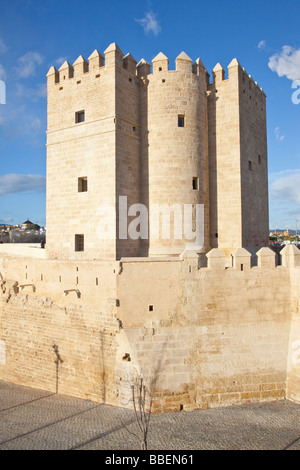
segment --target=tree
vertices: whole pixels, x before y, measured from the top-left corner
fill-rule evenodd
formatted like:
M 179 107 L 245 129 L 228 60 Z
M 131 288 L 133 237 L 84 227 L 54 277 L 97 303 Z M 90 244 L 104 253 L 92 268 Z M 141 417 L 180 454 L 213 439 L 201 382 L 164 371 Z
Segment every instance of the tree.
M 40 226 L 37 224 L 33 224 L 27 228 L 30 230 L 35 231 L 40 229 Z
M 138 377 L 133 385 L 131 385 L 131 389 L 133 406 L 138 432 L 137 433 L 130 430 L 125 426 L 128 432 L 136 437 L 140 442 L 141 450 L 147 450 L 148 442 L 147 440 L 151 415 L 152 407 L 152 396 L 146 386 L 142 377 Z

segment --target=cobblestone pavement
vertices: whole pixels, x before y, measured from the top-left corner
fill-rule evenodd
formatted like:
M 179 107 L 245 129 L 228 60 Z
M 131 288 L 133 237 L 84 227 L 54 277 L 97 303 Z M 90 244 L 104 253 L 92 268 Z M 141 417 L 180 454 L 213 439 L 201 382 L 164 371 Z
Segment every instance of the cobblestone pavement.
M 132 411 L 57 394 L 13 385 L 0 381 L 0 450 L 140 450 L 140 443 L 132 433 L 138 433 Z M 253 404 L 226 408 L 173 413 L 151 416 L 148 443 L 148 450 L 300 450 L 300 405 L 289 401 L 277 401 L 260 404 Z

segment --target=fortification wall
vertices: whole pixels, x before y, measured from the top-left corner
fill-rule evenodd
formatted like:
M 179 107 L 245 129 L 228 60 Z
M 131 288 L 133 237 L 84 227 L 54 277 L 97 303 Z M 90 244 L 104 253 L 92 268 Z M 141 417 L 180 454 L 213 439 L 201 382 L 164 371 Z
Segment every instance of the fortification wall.
M 118 279 L 118 289 L 120 300 L 119 314 L 131 345 L 133 358 L 155 384 L 157 398 L 155 405 L 159 410 L 190 409 L 221 406 L 286 397 L 286 365 L 288 350 L 291 314 L 290 309 L 289 269 L 283 266 L 275 267 L 275 260 L 272 253 L 269 259 L 259 260 L 259 265 L 250 269 L 250 257 L 241 252 L 235 256 L 233 268 L 225 269 L 225 255 L 217 251 L 210 254 L 209 267 L 198 270 L 198 258 L 191 258 L 178 262 L 150 267 L 147 263 L 123 263 L 123 270 Z M 135 283 L 134 299 L 125 296 L 126 284 Z M 155 273 L 155 283 L 150 283 L 150 273 Z M 139 284 L 133 281 L 139 279 Z
M 282 266 L 276 266 L 274 253 L 267 249 L 259 251 L 257 266 L 251 268 L 251 256 L 245 249 L 234 252 L 232 268 L 225 268 L 225 254 L 219 250 L 212 250 L 208 255 L 208 267 L 198 269 L 198 256 L 179 259 L 123 259 L 119 262 L 70 262 L 1 256 L 0 323 L 0 373 L 3 380 L 53 391 L 58 387 L 59 392 L 121 406 L 130 406 L 130 386 L 136 377 L 142 375 L 154 394 L 154 411 L 187 410 L 285 398 L 299 400 L 299 362 L 297 346 L 299 341 L 299 288 L 296 280 L 299 275 L 300 254 L 288 248 L 282 253 Z M 58 353 L 63 362 L 59 362 L 57 375 L 57 356 L 53 345 L 58 346 Z
M 47 260 L 2 255 L 0 266 L 0 373 L 2 380 L 24 385 L 102 402 L 116 403 L 118 385 L 115 381 L 115 373 L 118 362 L 117 353 L 120 324 L 117 318 L 115 279 L 120 268 L 117 262 L 94 263 Z
M 288 370 L 287 377 L 287 396 L 295 401 L 300 402 L 300 285 L 299 283 L 300 269 L 299 265 L 291 268 L 291 323 L 289 343 L 288 365 L 287 366 Z

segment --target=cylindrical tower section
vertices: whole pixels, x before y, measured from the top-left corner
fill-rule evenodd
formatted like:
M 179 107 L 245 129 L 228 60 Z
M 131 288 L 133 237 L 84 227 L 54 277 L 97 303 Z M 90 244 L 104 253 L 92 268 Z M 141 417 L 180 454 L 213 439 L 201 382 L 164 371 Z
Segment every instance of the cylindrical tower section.
M 168 71 L 168 59 L 161 52 L 153 61 L 153 73 L 148 76 L 148 162 L 149 184 L 149 256 L 177 256 L 187 251 L 206 253 L 209 249 L 209 206 L 207 108 L 207 73 L 200 59 L 192 66 L 191 59 L 183 52 L 176 58 L 176 71 Z

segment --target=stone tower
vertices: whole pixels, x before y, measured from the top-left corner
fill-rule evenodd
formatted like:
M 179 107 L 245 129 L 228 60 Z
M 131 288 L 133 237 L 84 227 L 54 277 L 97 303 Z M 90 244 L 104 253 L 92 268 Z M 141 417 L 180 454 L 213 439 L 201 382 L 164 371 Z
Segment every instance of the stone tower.
M 207 105 L 207 73 L 200 60 L 192 67 L 192 61 L 183 51 L 176 59 L 176 70 L 169 70 L 167 57 L 160 52 L 153 60 L 153 73 L 146 76 L 147 84 L 144 88 L 143 109 L 145 114 L 143 124 L 147 131 L 142 138 L 143 156 L 142 160 L 144 200 L 149 209 L 149 256 L 172 255 L 181 255 L 190 244 L 189 237 L 184 236 L 186 228 L 193 234 L 196 230 L 196 223 L 204 224 L 202 247 L 196 251 L 207 252 L 209 248 L 209 215 L 208 150 Z M 153 227 L 152 213 L 157 206 L 161 206 L 160 217 L 160 223 Z M 201 220 L 196 220 L 196 205 L 202 205 Z M 185 207 L 191 209 L 191 218 L 184 212 Z M 170 239 L 164 230 L 169 222 Z M 168 208 L 163 220 L 163 206 Z
M 212 248 L 218 247 L 229 254 L 233 248 L 244 247 L 254 251 L 260 246 L 268 246 L 269 238 L 267 144 L 266 117 L 266 95 L 234 58 L 228 67 L 228 78 L 225 80 L 225 72 L 221 65 L 217 64 L 213 71 L 213 83 L 209 85 L 208 89 L 211 93 L 208 101 L 209 131 L 210 185 L 210 236 Z
M 86 260 L 146 256 L 179 256 L 189 249 L 204 254 L 212 247 L 219 247 L 229 252 L 238 247 L 256 248 L 268 243 L 268 197 L 265 94 L 234 59 L 228 68 L 230 76 L 225 80 L 225 73 L 219 63 L 213 71 L 213 82 L 209 83 L 209 75 L 199 58 L 193 63 L 183 51 L 175 60 L 175 70 L 169 70 L 169 59 L 161 52 L 153 59 L 152 72 L 150 64 L 143 59 L 138 63 L 129 53 L 125 56 L 115 42 L 104 51 L 104 58 L 97 50 L 86 60 L 81 56 L 71 65 L 66 61 L 58 71 L 52 66 L 48 73 L 47 189 L 47 249 L 49 258 Z M 201 245 L 191 243 L 189 235 L 196 232 L 201 224 Z M 136 229 L 132 237 L 129 230 L 133 225 Z
M 139 240 L 117 238 L 118 228 L 119 195 L 126 196 L 128 206 L 139 202 L 140 184 L 139 180 L 140 152 L 139 98 L 140 82 L 136 75 L 136 62 L 130 54 L 123 58 L 123 53 L 114 42 L 104 51 L 104 57 L 96 50 L 89 58 L 89 63 L 81 56 L 71 65 L 65 62 L 58 71 L 52 66 L 48 73 L 47 185 L 47 250 L 50 258 L 84 259 L 114 259 L 124 256 L 139 256 Z

